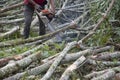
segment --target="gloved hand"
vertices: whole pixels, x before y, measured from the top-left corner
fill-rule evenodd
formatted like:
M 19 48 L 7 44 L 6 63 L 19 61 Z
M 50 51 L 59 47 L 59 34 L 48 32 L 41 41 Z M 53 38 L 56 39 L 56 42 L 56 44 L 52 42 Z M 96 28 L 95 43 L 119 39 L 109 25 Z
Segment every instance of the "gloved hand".
M 55 15 L 51 12 L 48 10 L 41 10 L 41 11 L 44 16 L 48 16 L 46 17 L 51 21 L 54 17 Z
M 42 9 L 42 7 L 40 5 L 36 4 L 35 7 L 35 8 L 39 13 Z
M 54 18 L 55 15 L 51 13 L 47 15 L 46 15 L 50 21 Z

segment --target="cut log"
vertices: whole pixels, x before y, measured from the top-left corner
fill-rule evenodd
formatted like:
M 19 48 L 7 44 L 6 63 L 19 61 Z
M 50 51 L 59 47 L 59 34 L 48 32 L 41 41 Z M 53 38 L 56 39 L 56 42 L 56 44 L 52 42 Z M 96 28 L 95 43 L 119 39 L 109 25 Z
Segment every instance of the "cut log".
M 83 56 L 80 57 L 80 58 L 76 60 L 73 64 L 68 67 L 62 75 L 60 79 L 58 80 L 69 80 L 69 78 L 71 75 L 73 71 L 74 71 L 79 67 L 83 65 L 82 63 L 85 62 L 86 58 Z
M 24 20 L 24 18 L 18 18 L 20 19 L 8 20 L 4 21 L 0 21 L 0 24 L 11 24 L 21 22 L 25 21 Z
M 36 54 L 33 54 L 25 58 L 15 62 L 11 63 L 0 69 L 0 79 L 5 78 L 3 77 L 7 76 L 12 73 L 15 72 L 19 71 L 20 69 L 24 69 L 25 68 L 33 62 L 41 59 L 42 55 L 41 57 L 41 52 L 37 52 Z
M 37 75 L 43 72 L 47 71 L 50 66 L 52 64 L 55 59 L 52 59 L 52 60 L 47 61 L 47 62 L 39 66 L 27 71 L 27 72 L 18 73 L 19 74 L 14 75 L 5 79 L 5 80 L 15 79 L 15 80 L 19 78 L 19 79 L 25 75 L 26 74 L 29 76 L 29 75 Z M 67 54 L 60 64 L 70 63 L 69 62 L 75 61 L 77 59 L 81 56 L 83 55 L 83 56 L 86 56 L 87 54 L 89 54 L 89 51 L 90 53 L 98 53 L 105 50 L 106 51 L 106 50 L 109 50 L 110 48 L 108 49 L 108 48 L 106 50 L 103 47 L 102 49 L 96 49 L 92 51 L 91 50 L 84 50 L 84 51 L 81 51 L 77 53 L 73 53 L 73 54 Z M 116 70 L 119 69 L 119 67 L 115 68 Z M 106 47 L 105 47 L 106 48 Z M 103 50 L 102 50 L 103 49 Z M 100 50 L 101 50 L 101 51 Z M 95 51 L 95 52 L 94 52 Z M 19 77 L 18 77 L 19 76 Z
M 1 34 L 0 35 L 1 40 L 2 39 L 7 37 L 17 32 L 17 30 L 18 32 L 20 28 L 18 27 L 20 26 L 17 26 L 15 27 L 9 31 L 5 33 Z
M 47 72 L 43 77 L 43 78 L 39 80 L 49 80 L 51 76 L 57 67 L 60 63 L 62 59 L 63 59 L 70 49 L 71 49 L 77 45 L 77 42 L 76 41 L 69 43 L 68 43 L 62 52 L 61 51 L 59 56 L 55 58 L 55 60 Z
M 109 70 L 105 72 L 105 73 L 101 75 L 91 79 L 92 80 L 112 80 L 114 77 L 115 76 L 115 72 L 113 70 Z
M 98 55 L 93 56 L 92 59 L 99 60 L 110 60 L 116 58 L 116 59 L 120 58 L 120 52 L 112 52 L 114 53 L 110 53 Z
M 2 13 L 10 10 L 21 6 L 23 5 L 23 2 L 16 4 L 2 9 L 0 9 L 0 13 Z
M 16 41 L 4 42 L 0 43 L 0 47 L 6 47 L 18 45 L 27 43 L 39 40 L 51 37 L 55 35 L 60 32 L 65 31 L 65 30 L 75 26 L 77 25 L 74 23 L 72 23 L 66 27 L 63 28 L 51 33 L 41 36 L 36 37 L 23 40 L 24 39 L 20 40 L 22 39 Z

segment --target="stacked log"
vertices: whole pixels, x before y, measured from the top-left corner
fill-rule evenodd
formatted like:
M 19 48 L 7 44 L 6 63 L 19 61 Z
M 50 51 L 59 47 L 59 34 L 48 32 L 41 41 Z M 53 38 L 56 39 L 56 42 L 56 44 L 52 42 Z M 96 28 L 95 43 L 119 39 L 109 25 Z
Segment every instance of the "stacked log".
M 106 45 L 102 46 L 90 46 L 86 45 L 86 41 L 92 37 L 101 26 L 101 25 L 107 18 L 108 17 L 111 10 L 115 4 L 115 0 L 111 0 L 109 4 L 106 9 L 107 9 L 104 13 L 103 11 L 101 18 L 95 23 L 89 23 L 93 17 L 88 16 L 90 12 L 89 6 L 88 4 L 96 3 L 96 1 L 92 0 L 90 2 L 87 0 L 63 0 L 65 1 L 58 0 L 59 3 L 60 1 L 60 6 L 58 6 L 58 10 L 56 14 L 58 18 L 55 18 L 49 23 L 55 27 L 56 31 L 43 35 L 44 36 L 31 37 L 27 39 L 24 39 L 20 37 L 16 39 L 15 38 L 11 38 L 13 34 L 16 34 L 16 32 L 21 32 L 18 30 L 21 30 L 20 26 L 16 26 L 14 25 L 20 25 L 18 24 L 24 25 L 22 22 L 24 21 L 23 14 L 23 3 L 22 1 L 18 1 L 12 2 L 9 6 L 5 7 L 2 6 L 2 9 L 0 9 L 0 28 L 2 26 L 9 27 L 5 25 L 14 26 L 14 28 L 10 28 L 9 31 L 4 32 L 0 32 L 0 38 L 2 42 L 0 42 L 0 49 L 1 49 L 0 53 L 5 52 L 3 53 L 9 54 L 14 51 L 18 46 L 22 52 L 22 50 L 25 47 L 29 48 L 27 50 L 19 54 L 17 54 L 10 56 L 5 57 L 0 59 L 0 79 L 3 80 L 22 80 L 20 79 L 27 80 L 34 79 L 43 80 L 51 80 L 49 79 L 58 80 L 74 80 L 71 76 L 75 74 L 75 80 L 79 79 L 92 80 L 112 80 L 117 79 L 119 80 L 120 68 L 120 63 L 119 59 L 120 55 L 120 51 L 114 51 L 113 48 L 117 46 L 118 48 L 120 44 L 114 45 L 109 45 L 111 46 Z M 46 58 L 46 56 L 44 50 L 42 52 L 42 48 L 46 45 L 50 47 L 52 46 L 50 45 L 56 44 L 58 44 L 53 41 L 53 39 L 56 34 L 63 33 L 69 31 L 69 30 L 78 32 L 78 36 L 76 40 L 69 42 L 65 42 L 64 44 L 64 48 L 60 50 L 53 55 L 50 56 Z M 35 18 L 32 23 L 32 26 L 36 26 L 38 21 L 36 17 Z M 1 0 L 0 4 L 7 5 L 6 0 Z M 85 32 L 84 36 L 80 37 L 81 32 Z M 19 10 L 17 8 L 21 9 L 20 10 L 19 12 L 15 10 Z M 76 13 L 74 15 L 70 13 Z M 1 39 L 6 39 L 6 41 L 5 41 Z M 3 50 L 7 48 L 9 50 Z M 53 47 L 53 45 L 51 49 L 52 51 Z M 59 42 L 58 45 L 60 45 Z M 68 15 L 69 12 L 70 14 Z M 87 21 L 85 20 L 88 19 Z

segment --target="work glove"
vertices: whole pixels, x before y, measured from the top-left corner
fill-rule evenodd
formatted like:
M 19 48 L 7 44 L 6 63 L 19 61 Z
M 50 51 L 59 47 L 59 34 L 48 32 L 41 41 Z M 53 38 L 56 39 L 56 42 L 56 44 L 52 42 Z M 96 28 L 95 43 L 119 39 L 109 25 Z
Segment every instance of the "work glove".
M 43 15 L 43 16 L 47 16 L 47 18 L 51 21 L 55 16 L 53 13 L 48 10 L 41 10 L 41 11 Z
M 42 7 L 40 5 L 36 4 L 35 7 L 35 8 L 39 13 L 42 9 Z
M 47 15 L 46 15 L 49 20 L 51 21 L 53 19 L 55 15 L 51 13 Z

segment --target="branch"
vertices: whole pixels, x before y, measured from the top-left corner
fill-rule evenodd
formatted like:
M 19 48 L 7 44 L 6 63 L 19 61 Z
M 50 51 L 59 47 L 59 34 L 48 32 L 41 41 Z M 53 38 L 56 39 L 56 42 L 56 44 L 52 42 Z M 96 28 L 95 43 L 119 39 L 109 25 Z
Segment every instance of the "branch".
M 0 43 L 0 47 L 8 47 L 18 45 L 32 42 L 43 39 L 52 37 L 60 32 L 64 31 L 72 27 L 76 26 L 77 25 L 73 23 L 69 23 L 71 24 L 67 26 L 54 32 L 41 36 L 36 37 L 32 38 L 24 39 L 26 40 L 21 39 L 16 41 L 17 40 L 8 42 L 2 42 Z
M 39 80 L 48 80 L 50 78 L 54 71 L 57 67 L 61 61 L 68 52 L 69 50 L 76 46 L 77 42 L 76 41 L 74 42 L 68 43 L 62 52 L 59 53 L 61 54 L 57 57 L 56 58 L 55 60 L 47 72 L 43 77 L 43 78 Z
M 10 10 L 21 6 L 23 5 L 23 2 L 16 4 L 2 9 L 0 9 L 0 13 L 2 13 Z
M 45 63 L 39 66 L 31 69 L 26 72 L 18 73 L 19 74 L 13 75 L 13 76 L 9 77 L 6 79 L 5 80 L 10 80 L 10 79 L 12 80 L 12 79 L 18 79 L 20 78 L 26 74 L 29 76 L 29 75 L 37 75 L 43 72 L 47 71 L 50 66 L 54 61 L 56 58 L 53 59 L 48 61 Z M 77 53 L 73 53 L 73 54 L 67 54 L 60 64 L 65 64 L 65 63 L 68 63 L 74 61 L 80 57 L 82 56 L 85 56 L 92 53 L 98 53 L 103 51 L 105 51 L 110 49 L 110 47 L 109 48 L 104 47 L 104 48 L 96 49 L 92 51 L 90 49 L 84 50 Z M 115 68 L 115 69 L 118 69 L 118 68 Z M 18 77 L 18 76 L 20 76 Z M 13 78 L 11 79 L 11 78 Z M 101 51 L 100 51 L 101 50 Z
M 92 80 L 109 80 L 114 78 L 115 74 L 116 73 L 112 70 L 108 70 L 108 71 L 101 75 L 91 79 Z
M 11 63 L 0 69 L 0 79 L 5 77 L 6 76 L 7 76 L 12 73 L 15 72 L 19 71 L 21 69 L 25 68 L 33 62 L 41 59 L 41 52 L 37 52 L 36 54 L 33 54 L 21 60 Z
M 69 78 L 73 71 L 75 71 L 79 66 L 84 65 L 82 63 L 87 59 L 83 56 L 80 57 L 80 58 L 76 60 L 73 64 L 68 67 L 62 75 L 60 79 L 58 80 L 69 80 Z
M 0 33 L 0 38 L 4 38 L 11 35 L 15 33 L 19 30 L 19 26 L 17 26 L 15 27 L 9 31 L 5 33 L 1 34 Z
M 88 32 L 90 33 L 88 34 L 83 38 L 81 40 L 80 39 L 78 43 L 80 44 L 80 43 L 84 42 L 93 35 L 98 28 L 99 28 L 102 23 L 106 18 L 108 15 L 108 14 L 112 8 L 115 2 L 115 0 L 112 0 L 107 10 L 104 14 L 104 15 L 95 26 L 92 31 Z

